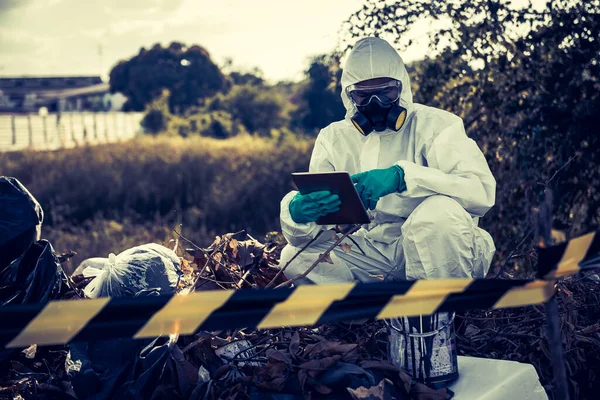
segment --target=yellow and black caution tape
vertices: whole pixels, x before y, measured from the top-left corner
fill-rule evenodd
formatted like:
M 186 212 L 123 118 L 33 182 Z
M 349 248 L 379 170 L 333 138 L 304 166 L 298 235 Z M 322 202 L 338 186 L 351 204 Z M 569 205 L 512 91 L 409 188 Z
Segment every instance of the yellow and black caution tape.
M 538 250 L 538 261 L 539 271 L 538 275 L 547 278 L 558 278 L 573 275 L 577 273 L 582 269 L 600 267 L 600 231 L 589 233 L 585 235 L 572 239 L 565 243 L 547 248 L 542 248 Z
M 149 338 L 173 333 L 191 334 L 200 330 L 247 328 L 272 328 L 284 326 L 303 326 L 345 320 L 369 318 L 379 319 L 427 314 L 443 311 L 463 311 L 473 309 L 494 309 L 544 303 L 554 295 L 554 280 L 491 280 L 447 279 L 364 284 L 347 283 L 328 285 L 305 285 L 294 288 L 198 292 L 184 295 L 153 296 L 137 298 L 107 298 L 71 301 L 53 301 L 45 305 L 35 304 L 0 307 L 0 346 L 10 348 L 27 346 L 34 343 L 39 345 L 64 344 L 71 341 L 122 338 Z M 600 234 L 592 233 L 572 240 L 562 245 L 540 250 L 539 260 L 546 268 L 541 275 L 559 277 L 574 274 L 584 268 L 600 267 Z

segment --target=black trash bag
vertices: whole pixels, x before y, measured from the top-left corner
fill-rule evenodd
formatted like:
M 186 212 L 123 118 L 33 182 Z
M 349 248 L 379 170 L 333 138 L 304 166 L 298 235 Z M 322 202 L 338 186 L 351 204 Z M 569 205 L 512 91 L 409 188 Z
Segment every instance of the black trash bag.
M 16 178 L 0 176 L 0 269 L 4 268 L 26 251 L 30 245 L 40 238 L 41 226 L 43 219 L 43 210 L 37 201 L 30 193 Z
M 52 246 L 47 240 L 41 240 L 30 245 L 26 252 L 0 271 L 0 306 L 19 304 L 46 303 L 53 299 L 59 298 L 64 285 L 63 281 L 66 277 Z M 7 359 L 18 350 L 0 350 L 0 363 Z
M 175 341 L 165 337 L 152 340 L 141 340 L 125 339 L 83 342 L 76 342 L 69 344 L 71 364 L 75 366 L 67 369 L 75 392 L 79 398 L 93 400 L 113 399 L 124 400 L 134 400 L 150 399 L 159 382 Z
M 0 271 L 0 306 L 15 304 L 46 303 L 50 300 L 58 297 L 61 291 L 63 281 L 66 277 L 52 246 L 47 240 L 41 240 L 30 245 L 26 252 Z
M 73 342 L 68 345 L 70 351 L 67 371 L 70 377 L 75 392 L 79 398 L 98 400 L 108 399 L 131 400 L 150 399 L 159 382 L 177 339 L 175 336 L 152 339 L 135 340 L 131 339 L 100 340 Z M 141 292 L 135 297 L 157 295 L 157 292 Z

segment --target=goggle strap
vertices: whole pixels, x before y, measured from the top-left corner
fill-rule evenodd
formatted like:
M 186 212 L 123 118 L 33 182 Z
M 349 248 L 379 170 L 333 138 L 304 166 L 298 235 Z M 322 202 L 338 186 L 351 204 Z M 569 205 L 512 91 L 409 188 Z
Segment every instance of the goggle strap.
M 401 82 L 397 80 L 393 80 L 382 84 L 370 86 L 363 86 L 356 84 L 349 85 L 346 89 L 347 94 L 348 93 L 355 90 L 365 90 L 372 91 L 389 87 L 399 87 L 401 86 Z

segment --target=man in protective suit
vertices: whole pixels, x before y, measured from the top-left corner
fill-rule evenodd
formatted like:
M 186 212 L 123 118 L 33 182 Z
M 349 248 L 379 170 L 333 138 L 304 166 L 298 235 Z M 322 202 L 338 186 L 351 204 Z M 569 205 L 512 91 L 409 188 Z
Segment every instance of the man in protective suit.
M 358 41 L 348 56 L 342 76 L 342 99 L 347 111 L 345 119 L 331 124 L 319 132 L 310 162 L 309 172 L 348 171 L 373 221 L 343 241 L 349 246 L 338 246 L 331 254 L 332 263 L 321 262 L 300 283 L 375 282 L 384 277 L 389 280 L 442 278 L 455 277 L 483 278 L 488 271 L 495 248 L 491 235 L 478 226 L 478 220 L 494 205 L 496 184 L 485 158 L 475 142 L 467 137 L 461 118 L 448 112 L 413 102 L 408 73 L 400 56 L 387 42 L 378 38 L 370 37 Z M 292 190 L 281 201 L 281 221 L 282 231 L 288 242 L 281 255 L 280 266 L 284 265 L 325 227 L 315 224 L 317 218 L 339 209 L 340 199 L 327 191 L 304 195 Z M 304 273 L 333 242 L 333 231 L 324 233 L 290 263 L 284 274 L 290 278 Z

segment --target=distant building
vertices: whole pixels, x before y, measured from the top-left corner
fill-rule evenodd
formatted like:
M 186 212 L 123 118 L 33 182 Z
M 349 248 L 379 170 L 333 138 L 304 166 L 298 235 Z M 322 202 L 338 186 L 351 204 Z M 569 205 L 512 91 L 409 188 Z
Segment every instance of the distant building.
M 121 109 L 127 98 L 120 93 L 110 94 L 109 89 L 109 84 L 103 82 L 99 76 L 66 76 L 64 77 L 10 77 L 0 78 L 0 112 L 23 113 L 37 112 L 41 107 L 46 107 L 49 112 L 78 111 L 117 111 Z

